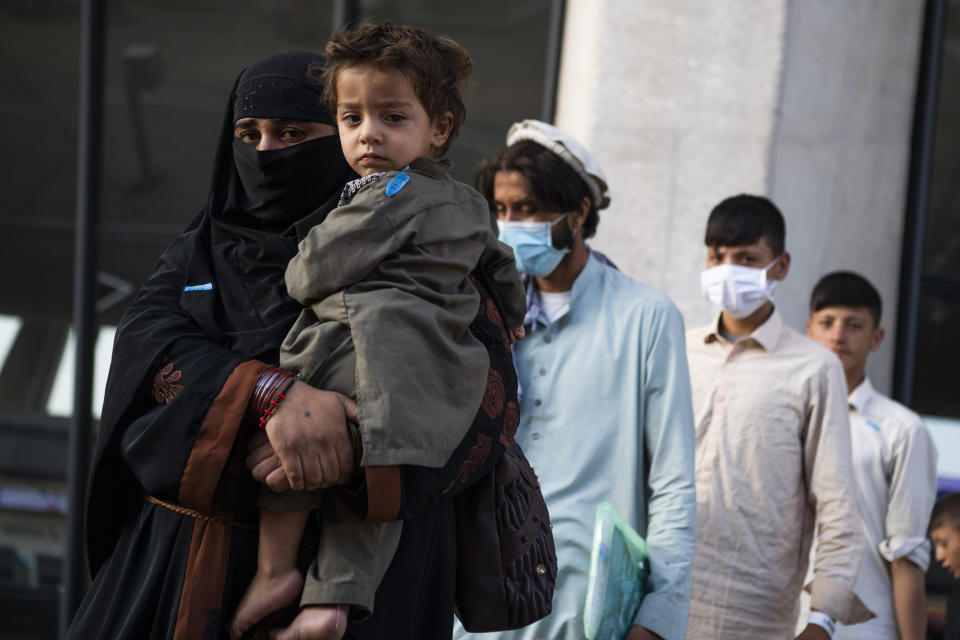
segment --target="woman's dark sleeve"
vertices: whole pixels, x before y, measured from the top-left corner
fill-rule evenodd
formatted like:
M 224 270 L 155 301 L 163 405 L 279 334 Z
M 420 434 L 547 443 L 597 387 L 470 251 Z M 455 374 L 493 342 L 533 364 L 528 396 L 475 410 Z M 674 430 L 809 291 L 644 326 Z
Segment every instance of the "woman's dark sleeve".
M 168 247 L 121 320 L 115 340 L 100 429 L 91 470 L 87 510 L 87 537 L 91 568 L 94 572 L 111 550 L 132 503 L 140 501 L 143 489 L 176 502 L 184 469 L 215 399 L 222 398 L 225 386 L 233 387 L 238 377 L 233 375 L 246 360 L 225 347 L 217 336 L 209 336 L 181 309 L 180 298 L 183 293 L 187 256 L 184 248 L 190 237 L 189 231 Z M 238 404 L 253 372 L 245 372 L 243 383 L 232 394 Z

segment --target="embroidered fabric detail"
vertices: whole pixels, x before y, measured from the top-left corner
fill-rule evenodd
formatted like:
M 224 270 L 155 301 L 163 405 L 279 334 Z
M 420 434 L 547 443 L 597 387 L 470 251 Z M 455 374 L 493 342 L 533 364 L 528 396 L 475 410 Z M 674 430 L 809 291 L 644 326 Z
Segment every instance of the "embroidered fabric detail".
M 443 492 L 447 494 L 457 482 L 465 483 L 476 470 L 487 458 L 492 448 L 492 440 L 488 435 L 480 434 L 477 438 L 477 442 L 469 451 L 457 474 L 448 486 Z
M 173 400 L 175 396 L 183 390 L 183 385 L 176 383 L 181 379 L 182 373 L 179 369 L 174 372 L 173 363 L 168 363 L 158 371 L 153 380 L 152 387 L 154 397 L 159 404 L 167 404 Z
M 483 313 L 499 330 L 502 335 L 503 342 L 510 349 L 510 343 L 508 333 L 498 309 L 492 298 L 486 298 L 486 302 L 484 306 Z
M 485 413 L 492 419 L 496 418 L 502 411 L 505 399 L 505 388 L 502 376 L 494 369 L 490 368 L 488 374 L 488 381 L 485 390 L 481 406 Z
M 517 403 L 512 400 L 507 403 L 504 413 L 502 431 L 498 439 L 504 447 L 509 447 L 513 440 L 519 424 L 519 413 Z
M 354 196 L 365 186 L 382 178 L 387 172 L 377 172 L 348 182 L 344 187 L 337 206 L 343 206 L 350 203 Z

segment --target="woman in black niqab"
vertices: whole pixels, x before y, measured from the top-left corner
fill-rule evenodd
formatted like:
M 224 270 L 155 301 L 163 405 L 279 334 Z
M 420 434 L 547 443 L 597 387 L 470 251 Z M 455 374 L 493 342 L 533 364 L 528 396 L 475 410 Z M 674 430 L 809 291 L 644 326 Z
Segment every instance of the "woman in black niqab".
M 209 320 L 229 329 L 231 346 L 252 357 L 265 357 L 271 364 L 277 362 L 277 345 L 290 326 L 289 318 L 299 312 L 299 305 L 287 296 L 283 284 L 283 272 L 296 250 L 296 243 L 306 230 L 319 223 L 334 206 L 343 185 L 353 173 L 343 156 L 337 135 L 328 135 L 283 148 L 261 151 L 233 136 L 235 123 L 246 118 L 264 118 L 323 123 L 335 127 L 333 118 L 323 103 L 321 87 L 309 76 L 322 70 L 323 59 L 315 54 L 294 52 L 274 55 L 246 69 L 237 79 L 221 128 L 208 204 L 200 218 L 200 228 L 188 253 L 195 255 L 209 252 L 211 277 L 219 291 L 220 308 L 211 309 Z M 196 281 L 204 285 L 206 265 L 197 265 Z M 205 221 L 210 229 L 204 234 Z
M 286 293 L 282 276 L 299 240 L 335 206 L 343 184 L 352 176 L 335 134 L 262 151 L 234 137 L 234 124 L 245 117 L 333 124 L 314 78 L 324 62 L 321 56 L 302 51 L 274 55 L 244 70 L 235 82 L 221 127 L 208 202 L 186 231 L 167 248 L 118 326 L 90 482 L 87 510 L 87 551 L 94 580 L 65 637 L 78 639 L 113 638 L 188 639 L 221 637 L 256 567 L 257 485 L 244 465 L 247 445 L 257 425 L 245 415 L 258 380 L 277 364 L 280 344 L 301 309 Z M 479 438 L 497 438 L 505 420 L 479 412 L 476 422 L 444 469 L 403 468 L 398 478 L 366 475 L 367 492 L 358 508 L 406 521 L 399 549 L 377 593 L 375 610 L 368 620 L 348 627 L 346 637 L 451 637 L 456 540 L 451 497 L 493 466 L 494 455 L 480 462 L 468 459 Z M 484 300 L 471 330 L 487 346 L 495 376 L 510 390 L 516 387 L 511 359 L 496 311 Z

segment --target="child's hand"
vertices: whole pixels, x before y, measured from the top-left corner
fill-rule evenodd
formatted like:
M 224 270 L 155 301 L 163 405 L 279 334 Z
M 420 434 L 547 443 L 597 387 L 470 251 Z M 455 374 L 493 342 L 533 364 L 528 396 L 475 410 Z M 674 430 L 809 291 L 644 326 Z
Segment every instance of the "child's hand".
M 525 337 L 525 330 L 523 326 L 521 326 L 510 329 L 510 341 L 512 345 Z

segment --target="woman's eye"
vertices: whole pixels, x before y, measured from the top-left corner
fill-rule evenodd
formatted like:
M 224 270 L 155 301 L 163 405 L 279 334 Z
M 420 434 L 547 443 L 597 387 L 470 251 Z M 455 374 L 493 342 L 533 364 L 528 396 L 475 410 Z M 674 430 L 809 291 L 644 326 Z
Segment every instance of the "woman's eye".
M 281 132 L 281 139 L 285 141 L 289 141 L 298 140 L 305 136 L 305 132 L 299 129 L 286 129 Z
M 235 136 L 242 142 L 249 145 L 254 145 L 258 144 L 260 137 L 259 132 L 253 131 L 242 131 L 236 133 Z

